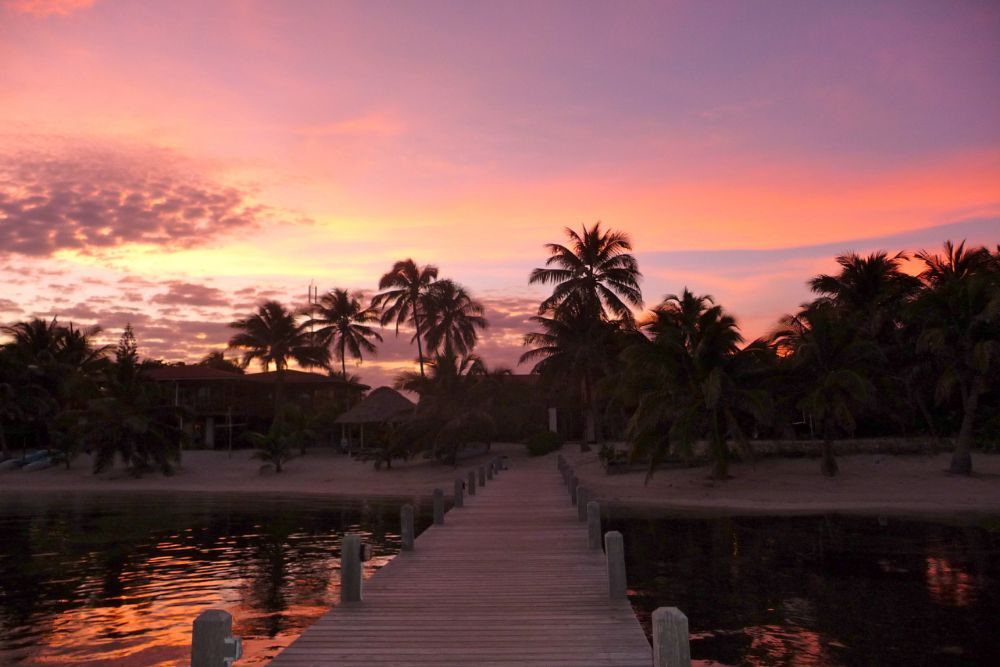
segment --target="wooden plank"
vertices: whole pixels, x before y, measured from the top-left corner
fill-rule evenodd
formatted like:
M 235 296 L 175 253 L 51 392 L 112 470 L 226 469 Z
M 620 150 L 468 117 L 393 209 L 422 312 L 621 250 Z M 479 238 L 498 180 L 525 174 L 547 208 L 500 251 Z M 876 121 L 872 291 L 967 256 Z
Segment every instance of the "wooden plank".
M 465 499 L 465 506 L 448 511 L 443 525 L 431 526 L 417 538 L 413 552 L 402 552 L 364 584 L 364 601 L 335 606 L 274 659 L 272 666 L 306 667 L 311 665 L 366 666 L 478 665 L 482 666 L 543 665 L 555 667 L 648 667 L 652 661 L 650 646 L 627 600 L 609 601 L 604 553 L 588 549 L 588 536 L 552 459 L 530 459 L 500 474 Z

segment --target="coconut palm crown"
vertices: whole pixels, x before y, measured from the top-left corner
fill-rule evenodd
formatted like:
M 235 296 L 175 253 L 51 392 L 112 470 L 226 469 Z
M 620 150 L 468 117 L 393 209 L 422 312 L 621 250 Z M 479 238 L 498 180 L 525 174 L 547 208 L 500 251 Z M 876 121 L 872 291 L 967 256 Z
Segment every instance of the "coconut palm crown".
M 372 340 L 382 342 L 382 336 L 368 324 L 378 323 L 380 319 L 374 307 L 365 307 L 362 301 L 363 297 L 361 292 L 350 293 L 345 289 L 336 288 L 322 296 L 320 300 L 312 309 L 312 318 L 305 324 L 310 327 L 317 325 L 321 327 L 315 332 L 319 340 L 332 347 L 337 358 L 341 361 L 343 378 L 347 379 L 346 360 L 348 352 L 354 358 L 361 362 L 364 353 L 375 354 L 377 349 Z
M 599 221 L 589 229 L 584 226 L 581 234 L 567 227 L 568 245 L 549 243 L 545 247 L 551 252 L 544 268 L 536 268 L 530 273 L 529 284 L 555 284 L 552 295 L 545 299 L 539 307 L 539 314 L 559 310 L 572 297 L 583 303 L 588 312 L 605 317 L 609 313 L 630 325 L 634 325 L 634 317 L 630 306 L 641 307 L 643 303 L 639 281 L 641 277 L 636 260 L 630 253 L 632 246 L 629 238 L 625 233 L 612 230 L 603 230 Z

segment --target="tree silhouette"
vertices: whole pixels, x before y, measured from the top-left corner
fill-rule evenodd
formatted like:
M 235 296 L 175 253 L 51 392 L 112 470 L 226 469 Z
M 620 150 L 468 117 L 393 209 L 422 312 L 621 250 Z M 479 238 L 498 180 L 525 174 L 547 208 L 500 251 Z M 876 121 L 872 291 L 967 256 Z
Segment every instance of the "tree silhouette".
M 347 381 L 346 360 L 348 351 L 355 359 L 362 361 L 363 352 L 375 355 L 377 347 L 368 339 L 373 339 L 382 342 L 382 336 L 367 324 L 380 322 L 374 306 L 365 308 L 361 300 L 363 296 L 360 292 L 350 293 L 345 289 L 335 288 L 324 295 L 312 310 L 313 317 L 305 324 L 310 327 L 318 325 L 322 327 L 315 332 L 319 339 L 336 350 L 336 357 L 341 361 L 343 378 Z
M 478 340 L 478 331 L 487 328 L 488 324 L 484 316 L 484 307 L 472 298 L 463 287 L 448 279 L 444 279 L 431 284 L 424 299 L 426 306 L 425 339 L 428 353 L 439 353 L 447 357 L 469 355 Z
M 315 345 L 305 323 L 298 322 L 295 315 L 278 302 L 271 300 L 262 304 L 254 314 L 230 323 L 230 327 L 239 331 L 230 338 L 229 348 L 243 349 L 243 365 L 247 366 L 256 359 L 266 372 L 273 363 L 276 373 L 274 400 L 275 419 L 280 419 L 280 410 L 283 400 L 284 374 L 289 362 L 293 361 L 304 367 L 325 367 L 329 359 L 329 353 L 325 347 Z
M 945 242 L 943 255 L 922 251 L 916 254 L 926 267 L 919 277 L 925 285 L 915 304 L 915 312 L 922 329 L 918 341 L 918 351 L 932 354 L 939 362 L 940 374 L 937 380 L 936 395 L 939 402 L 958 391 L 963 415 L 950 468 L 952 473 L 969 475 L 972 470 L 971 451 L 977 414 L 981 398 L 989 389 L 1000 362 L 1000 273 L 997 269 L 997 258 L 983 247 L 966 249 L 964 242 L 957 245 Z
M 381 309 L 381 322 L 384 326 L 394 321 L 397 335 L 401 325 L 412 322 L 415 330 L 413 338 L 417 341 L 420 373 L 424 378 L 424 353 L 422 343 L 424 310 L 426 305 L 425 298 L 432 284 L 437 280 L 438 268 L 432 265 L 420 267 L 410 258 L 395 263 L 392 269 L 381 277 L 379 283 L 380 293 L 375 295 L 372 301 L 372 306 Z
M 567 227 L 565 231 L 570 241 L 568 245 L 550 243 L 545 246 L 550 252 L 545 268 L 536 268 L 530 273 L 529 284 L 555 285 L 553 293 L 540 304 L 539 315 L 556 311 L 572 300 L 590 317 L 600 317 L 609 312 L 630 326 L 634 325 L 634 317 L 629 306 L 642 307 L 642 297 L 638 282 L 641 277 L 637 263 L 629 251 L 633 248 L 626 233 L 611 230 L 603 231 L 598 221 L 588 230 L 584 225 L 581 235 Z

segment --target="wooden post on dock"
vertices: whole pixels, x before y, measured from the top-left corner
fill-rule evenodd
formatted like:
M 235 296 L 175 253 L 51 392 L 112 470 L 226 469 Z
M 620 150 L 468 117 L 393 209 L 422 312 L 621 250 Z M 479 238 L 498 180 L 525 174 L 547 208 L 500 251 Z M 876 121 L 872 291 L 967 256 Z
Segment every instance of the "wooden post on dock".
M 601 517 L 599 504 L 595 501 L 590 501 L 586 504 L 587 510 L 588 538 L 588 547 L 592 550 L 597 550 L 601 548 Z
M 239 637 L 232 636 L 232 616 L 224 610 L 210 609 L 201 613 L 195 620 L 192 627 L 191 667 L 226 667 L 242 656 L 242 643 Z
M 443 490 L 439 488 L 435 488 L 433 492 L 433 523 L 436 525 L 440 525 L 444 524 L 444 499 Z
M 470 496 L 476 495 L 476 476 L 475 471 L 469 471 L 468 476 L 468 491 Z
M 344 536 L 341 545 L 341 569 L 340 573 L 341 579 L 341 602 L 361 602 L 362 596 L 361 539 L 359 535 L 351 533 Z
M 568 485 L 571 503 L 575 505 L 577 500 L 576 493 L 579 483 L 578 479 L 575 474 L 571 474 L 568 481 Z
M 485 467 L 480 466 L 478 470 L 478 482 L 480 487 L 484 487 L 486 483 Z
M 604 536 L 607 566 L 609 596 L 611 600 L 627 599 L 627 585 L 623 538 L 621 533 L 617 531 L 609 531 Z
M 589 492 L 584 486 L 578 486 L 577 489 L 576 500 L 578 519 L 580 523 L 587 521 L 587 505 L 589 498 Z
M 494 476 L 494 463 L 492 460 L 487 463 L 486 468 L 486 476 L 487 480 L 492 480 Z
M 464 482 L 460 479 L 456 479 L 454 482 L 453 505 L 455 507 L 464 507 Z
M 401 514 L 401 528 L 400 532 L 401 538 L 401 549 L 404 551 L 412 551 L 414 547 L 415 530 L 414 529 L 414 508 L 411 504 L 406 504 L 401 507 L 400 516 Z
M 652 633 L 653 641 L 654 667 L 690 667 L 691 663 L 689 638 L 688 619 L 677 607 L 660 607 L 652 613 Z

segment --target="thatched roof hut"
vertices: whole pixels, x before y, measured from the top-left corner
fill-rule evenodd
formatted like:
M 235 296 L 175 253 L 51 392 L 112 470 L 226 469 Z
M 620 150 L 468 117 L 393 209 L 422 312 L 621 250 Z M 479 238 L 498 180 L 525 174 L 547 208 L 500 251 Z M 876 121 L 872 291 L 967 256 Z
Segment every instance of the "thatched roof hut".
M 387 387 L 379 387 L 338 418 L 336 423 L 347 424 L 394 423 L 405 421 L 411 417 L 416 405 L 394 389 Z

